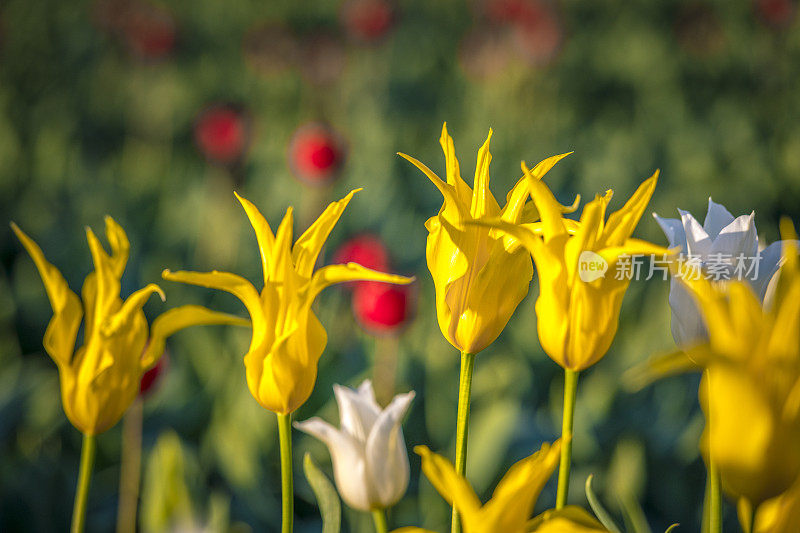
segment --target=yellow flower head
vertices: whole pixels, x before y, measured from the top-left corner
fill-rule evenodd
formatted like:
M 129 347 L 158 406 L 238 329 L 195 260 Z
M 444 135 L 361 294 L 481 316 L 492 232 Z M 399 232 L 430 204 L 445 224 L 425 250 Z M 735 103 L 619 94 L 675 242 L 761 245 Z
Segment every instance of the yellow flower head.
M 655 188 L 658 172 L 642 183 L 625 205 L 606 219 L 605 212 L 614 191 L 608 190 L 603 197 L 599 195 L 585 206 L 579 222 L 563 218 L 563 209 L 549 189 L 535 172 L 529 171 L 523 162 L 522 166 L 534 202 L 541 217 L 541 223 L 517 224 L 497 220 L 487 223 L 516 238 L 529 250 L 537 267 L 540 284 L 540 293 L 536 303 L 537 324 L 540 341 L 545 352 L 564 369 L 580 371 L 593 365 L 605 355 L 616 333 L 622 299 L 630 282 L 630 276 L 617 276 L 615 270 L 620 256 L 639 254 L 662 254 L 668 252 L 664 248 L 630 237 L 644 211 Z M 579 265 L 586 253 L 595 260 L 605 262 L 607 269 L 604 276 L 584 280 L 579 274 Z
M 559 461 L 560 453 L 560 441 L 551 446 L 545 442 L 537 452 L 513 465 L 499 482 L 489 502 L 482 504 L 466 479 L 457 473 L 451 463 L 443 457 L 432 452 L 426 446 L 417 446 L 414 451 L 422 457 L 422 470 L 435 488 L 459 512 L 465 533 L 511 533 L 568 531 L 575 533 L 606 531 L 599 522 L 582 509 L 570 505 L 558 511 L 551 510 L 531 519 L 534 507 L 543 488 Z M 405 531 L 425 531 L 418 528 L 409 528 Z
M 327 266 L 313 271 L 319 254 L 333 228 L 354 194 L 356 189 L 340 200 L 332 203 L 292 246 L 293 210 L 289 207 L 275 235 L 254 204 L 237 195 L 255 231 L 260 251 L 263 271 L 264 286 L 260 293 L 249 281 L 235 274 L 215 271 L 207 273 L 164 271 L 163 278 L 226 291 L 238 297 L 246 307 L 251 317 L 253 331 L 250 347 L 244 359 L 249 390 L 264 408 L 280 414 L 292 413 L 308 399 L 316 382 L 317 364 L 327 342 L 327 333 L 311 309 L 314 299 L 324 288 L 337 283 L 358 280 L 369 280 L 401 284 L 410 283 L 414 279 L 373 271 L 354 263 Z
M 789 220 L 783 220 L 781 227 L 785 242 L 783 253 L 784 260 L 773 295 L 763 304 L 745 281 L 717 283 L 685 276 L 681 278 L 695 297 L 709 331 L 709 343 L 689 349 L 686 354 L 705 370 L 700 389 L 700 400 L 708 421 L 700 444 L 706 458 L 711 457 L 718 467 L 724 488 L 735 497 L 745 498 L 756 505 L 785 491 L 800 474 L 800 277 L 794 231 Z
M 444 153 L 447 177 L 445 183 L 423 163 L 405 154 L 399 154 L 420 169 L 441 192 L 445 200 L 438 214 L 425 222 L 428 233 L 426 252 L 427 263 L 435 284 L 437 316 L 442 333 L 453 346 L 462 352 L 477 353 L 493 342 L 504 328 L 517 306 L 527 293 L 533 270 L 530 257 L 517 241 L 489 228 L 475 225 L 471 222 L 498 218 L 510 224 L 533 221 L 538 215 L 529 203 L 526 207 L 528 192 L 524 179 L 520 179 L 508 195 L 506 205 L 501 209 L 489 189 L 489 175 L 491 131 L 478 153 L 473 190 L 461 178 L 453 142 L 444 124 L 440 141 Z M 567 153 L 541 161 L 533 170 L 541 178 Z M 571 209 L 559 206 L 563 213 Z
M 85 434 L 94 435 L 104 432 L 118 421 L 138 394 L 142 374 L 157 362 L 163 351 L 166 337 L 183 328 L 197 324 L 233 324 L 248 325 L 246 321 L 225 314 L 213 312 L 200 306 L 183 306 L 168 311 L 157 318 L 148 332 L 148 324 L 141 309 L 149 296 L 157 292 L 164 300 L 164 294 L 157 285 L 151 284 L 133 293 L 124 302 L 120 297 L 120 280 L 128 260 L 129 242 L 123 229 L 110 217 L 106 217 L 106 234 L 113 253 L 108 255 L 91 229 L 87 228 L 87 237 L 95 269 L 86 277 L 80 298 L 71 291 L 59 270 L 47 261 L 39 246 L 12 222 L 12 228 L 32 258 L 41 276 L 54 313 L 43 339 L 44 347 L 59 369 L 63 407 L 70 422 Z M 74 352 L 77 334 L 84 317 L 84 344 Z

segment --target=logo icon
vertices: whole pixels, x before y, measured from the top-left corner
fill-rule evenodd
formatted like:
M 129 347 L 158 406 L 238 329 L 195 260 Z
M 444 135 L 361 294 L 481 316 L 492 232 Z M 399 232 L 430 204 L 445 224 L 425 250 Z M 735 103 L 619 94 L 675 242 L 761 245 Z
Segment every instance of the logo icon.
M 605 277 L 608 267 L 607 261 L 600 255 L 592 251 L 584 251 L 580 254 L 578 263 L 579 277 L 583 282 L 588 283 Z

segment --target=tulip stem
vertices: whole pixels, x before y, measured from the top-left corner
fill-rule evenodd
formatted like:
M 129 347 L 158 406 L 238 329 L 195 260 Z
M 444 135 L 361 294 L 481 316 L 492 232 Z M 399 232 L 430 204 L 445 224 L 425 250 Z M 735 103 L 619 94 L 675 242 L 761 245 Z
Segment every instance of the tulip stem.
M 372 514 L 375 526 L 376 533 L 387 533 L 388 530 L 387 525 L 386 517 L 385 513 L 383 509 L 373 509 Z
M 561 509 L 566 505 L 569 488 L 569 481 L 571 466 L 571 459 L 573 432 L 574 411 L 577 387 L 578 372 L 569 369 L 565 369 L 564 380 L 564 400 L 562 420 L 561 452 L 557 490 L 556 509 Z
M 96 435 L 84 434 L 83 438 L 80 463 L 79 475 L 74 504 L 72 519 L 71 533 L 82 533 L 84 529 L 88 496 L 92 470 L 95 455 L 96 443 Z
M 280 448 L 281 466 L 282 508 L 282 533 L 292 533 L 293 529 L 293 486 L 291 430 L 291 414 L 278 414 L 278 421 Z
M 707 512 L 708 524 L 708 533 L 721 533 L 721 500 L 720 481 L 719 474 L 716 463 L 710 458 L 708 466 L 708 508 Z
M 756 517 L 758 507 L 752 505 L 751 511 L 749 517 L 748 529 L 747 529 L 746 533 L 755 533 Z
M 456 471 L 459 475 L 464 476 L 466 468 L 467 446 L 468 429 L 469 423 L 471 389 L 475 354 L 461 352 L 461 369 L 459 387 L 455 464 Z M 461 533 L 461 523 L 456 508 L 453 506 L 451 525 L 451 533 Z
M 123 417 L 120 476 L 116 533 L 135 533 L 139 492 L 141 477 L 142 434 L 143 414 L 143 400 L 139 395 Z

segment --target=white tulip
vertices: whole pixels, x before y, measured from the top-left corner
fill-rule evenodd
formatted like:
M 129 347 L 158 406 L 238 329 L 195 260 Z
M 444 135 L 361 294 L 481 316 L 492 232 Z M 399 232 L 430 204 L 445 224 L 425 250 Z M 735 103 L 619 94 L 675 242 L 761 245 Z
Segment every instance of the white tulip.
M 699 261 L 701 267 L 707 274 L 710 267 L 725 270 L 725 279 L 741 278 L 749 283 L 761 301 L 769 300 L 769 289 L 781 263 L 782 240 L 760 249 L 754 221 L 754 213 L 735 217 L 723 206 L 714 202 L 709 198 L 708 211 L 702 226 L 690 213 L 679 209 L 680 219 L 670 219 L 654 216 L 669 240 L 669 248 L 680 248 L 681 252 Z M 672 278 L 670 285 L 669 303 L 671 308 L 671 329 L 676 344 L 682 348 L 707 340 L 708 334 L 695 302 L 680 282 Z M 738 257 L 745 257 L 749 266 L 755 264 L 758 268 L 743 276 L 735 271 L 735 264 Z M 731 263 L 719 267 L 719 257 L 727 258 Z
M 387 508 L 396 503 L 405 493 L 409 480 L 409 463 L 401 423 L 415 395 L 414 391 L 397 395 L 383 411 L 376 402 L 372 384 L 366 379 L 356 390 L 337 385 L 333 386 L 340 416 L 340 430 L 317 417 L 295 424 L 296 428 L 321 440 L 328 446 L 332 459 L 336 486 L 343 500 L 352 508 L 364 511 Z

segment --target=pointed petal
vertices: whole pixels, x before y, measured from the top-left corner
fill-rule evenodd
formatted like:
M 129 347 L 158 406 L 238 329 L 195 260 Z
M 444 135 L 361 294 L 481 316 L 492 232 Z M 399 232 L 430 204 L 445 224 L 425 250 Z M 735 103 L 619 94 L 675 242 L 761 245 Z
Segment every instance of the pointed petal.
M 333 388 L 335 397 L 339 408 L 340 425 L 341 431 L 347 434 L 356 441 L 365 444 L 375 422 L 378 418 L 380 414 L 380 408 L 363 399 L 359 393 L 349 388 L 334 384 Z
M 369 379 L 365 379 L 361 384 L 356 391 L 362 402 L 372 406 L 377 412 L 381 412 L 381 407 L 377 402 L 373 387 L 372 381 Z
M 222 290 L 230 293 L 240 299 L 247 309 L 251 317 L 253 329 L 267 328 L 259 294 L 250 282 L 239 276 L 231 273 L 215 271 L 204 273 L 185 271 L 172 272 L 166 268 L 162 273 L 162 277 L 167 280 L 179 282 Z
M 370 431 L 366 444 L 366 453 L 367 467 L 373 486 L 373 491 L 382 507 L 387 508 L 395 504 L 403 495 L 407 489 L 409 478 L 409 462 L 401 425 L 415 395 L 414 390 L 405 394 L 396 395 L 388 407 L 381 412 Z
M 545 159 L 535 165 L 531 172 L 534 178 L 541 180 L 557 163 L 574 152 L 568 152 L 561 154 L 555 155 Z
M 472 218 L 481 218 L 485 216 L 489 216 L 493 217 L 499 215 L 499 207 L 489 188 L 489 167 L 492 157 L 489 149 L 492 133 L 491 128 L 485 142 L 478 152 L 471 203 L 470 212 Z
M 254 204 L 242 197 L 234 191 L 235 196 L 241 204 L 245 211 L 255 232 L 260 253 L 265 284 L 268 276 L 270 262 L 275 239 L 269 226 L 266 220 Z
M 452 217 L 455 222 L 469 218 L 466 208 L 459 199 L 453 186 L 444 182 L 424 164 L 411 156 L 398 152 L 399 155 L 414 165 L 425 174 L 428 178 L 437 188 L 444 197 L 444 202 L 443 211 Z
M 471 202 L 471 197 L 472 191 L 466 183 L 461 177 L 459 163 L 455 153 L 454 141 L 447 131 L 447 123 L 444 121 L 440 138 L 440 145 L 445 156 L 446 172 L 446 181 L 453 189 L 459 201 L 465 203 Z
M 141 360 L 141 370 L 146 370 L 155 364 L 164 351 L 166 338 L 185 328 L 197 325 L 225 325 L 250 326 L 250 321 L 233 315 L 214 311 L 198 305 L 185 305 L 168 310 L 157 317 L 153 322 L 150 332 L 149 344 Z
M 527 168 L 523 162 L 521 165 L 522 169 L 525 174 L 531 196 L 540 214 L 543 230 L 544 240 L 548 241 L 558 236 L 565 234 L 566 230 L 563 222 L 561 205 L 555 198 L 550 189 Z
M 445 500 L 452 505 L 461 513 L 463 522 L 477 524 L 481 505 L 480 501 L 475 494 L 466 479 L 458 474 L 453 466 L 447 459 L 429 450 L 428 446 L 416 446 L 413 451 L 422 457 L 422 471 L 434 487 Z
M 653 175 L 642 183 L 621 209 L 610 215 L 604 229 L 604 241 L 607 246 L 612 246 L 621 244 L 630 237 L 642 216 L 654 192 L 657 182 L 660 170 L 656 170 Z
M 688 211 L 679 210 L 686 238 L 686 253 L 692 256 L 701 257 L 706 257 L 711 251 L 712 241 L 708 235 L 696 219 Z
M 684 226 L 681 219 L 663 218 L 658 215 L 653 213 L 655 219 L 665 234 L 668 240 L 670 248 L 680 247 L 682 252 L 686 253 L 686 235 L 684 230 Z
M 711 254 L 723 253 L 736 257 L 741 254 L 748 258 L 756 257 L 758 248 L 758 239 L 754 222 L 754 211 L 750 214 L 740 216 L 723 228 L 715 239 L 710 235 L 709 236 L 713 241 L 710 251 Z
M 265 285 L 267 279 L 272 282 L 279 283 L 287 283 L 293 281 L 294 268 L 291 251 L 293 235 L 293 207 L 289 206 L 276 232 L 275 242 L 272 253 L 269 274 L 265 279 Z
M 784 241 L 776 241 L 768 246 L 763 250 L 759 252 L 758 269 L 758 275 L 755 280 L 751 279 L 748 280 L 753 287 L 760 300 L 765 303 L 765 309 L 770 308 L 766 303 L 766 296 L 768 288 L 778 272 L 782 262 Z
M 709 196 L 707 214 L 704 221 L 703 228 L 712 240 L 716 239 L 722 229 L 734 221 L 734 217 L 723 205 L 715 203 Z
M 560 456 L 560 441 L 556 441 L 552 446 L 545 442 L 539 451 L 513 465 L 499 482 L 490 500 L 484 507 L 482 514 L 486 523 L 494 524 L 492 531 L 521 531 L 532 513 L 536 502 L 544 486 L 552 475 L 558 463 Z
M 517 181 L 517 182 L 507 196 L 506 204 L 501 213 L 501 219 L 507 222 L 514 223 L 519 223 L 526 204 L 527 199 L 529 195 L 529 190 L 524 176 Z M 538 211 L 535 216 L 538 218 Z
M 701 370 L 701 367 L 691 360 L 683 350 L 677 350 L 669 353 L 654 356 L 626 371 L 622 377 L 622 381 L 626 389 L 632 392 L 637 392 L 654 382 L 662 378 L 674 375 Z
M 112 217 L 106 215 L 105 219 L 106 231 L 106 236 L 112 249 L 112 267 L 117 278 L 121 278 L 129 257 L 130 244 L 126 234 L 121 226 L 114 221 Z
M 352 281 L 374 281 L 397 284 L 409 284 L 416 279 L 407 277 L 375 271 L 364 267 L 355 263 L 348 263 L 345 265 L 329 265 L 319 269 L 312 276 L 311 281 L 307 287 L 305 297 L 310 304 L 322 290 L 334 284 Z
M 335 482 L 340 495 L 347 504 L 358 510 L 369 511 L 372 507 L 375 498 L 370 492 L 370 485 L 367 478 L 367 469 L 363 447 L 359 446 L 349 435 L 338 430 L 326 422 L 316 417 L 303 422 L 295 422 L 294 427 L 319 439 L 328 446 L 333 461 Z
M 103 335 L 108 336 L 113 336 L 128 325 L 136 313 L 140 312 L 146 302 L 152 294 L 158 293 L 163 301 L 167 300 L 163 291 L 158 285 L 151 283 L 130 295 L 116 313 L 108 318 L 101 328 Z
M 12 221 L 11 227 L 33 260 L 42 280 L 54 314 L 48 326 L 43 342 L 44 346 L 48 353 L 59 366 L 68 365 L 71 359 L 77 334 L 83 314 L 81 302 L 78 296 L 70 290 L 64 278 L 58 269 L 47 261 L 40 247 Z
M 353 190 L 341 200 L 332 202 L 318 218 L 301 236 L 296 242 L 293 248 L 292 255 L 296 271 L 305 278 L 310 278 L 319 254 L 332 230 L 338 221 L 354 194 L 362 190 L 361 188 Z
M 119 278 L 116 274 L 116 268 L 113 260 L 106 252 L 90 227 L 86 228 L 87 239 L 94 264 L 96 285 L 95 290 L 95 305 L 91 313 L 95 323 L 86 325 L 92 330 L 102 326 L 110 306 L 118 300 L 120 291 L 120 283 Z

